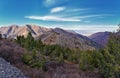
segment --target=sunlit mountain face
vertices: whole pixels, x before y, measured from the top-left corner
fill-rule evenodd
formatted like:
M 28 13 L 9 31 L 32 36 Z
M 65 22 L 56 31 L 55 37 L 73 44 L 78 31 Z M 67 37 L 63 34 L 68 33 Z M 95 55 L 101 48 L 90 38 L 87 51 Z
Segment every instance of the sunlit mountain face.
M 31 24 L 35 24 L 47 27 L 54 27 L 52 28 L 58 27 L 69 30 L 74 30 L 81 34 L 88 35 L 100 31 L 98 32 L 108 31 L 112 31 L 116 30 L 117 24 L 119 24 L 120 22 L 120 10 L 119 6 L 120 4 L 120 0 L 114 0 L 116 1 L 110 0 L 18 0 L 0 0 L 0 25 L 2 26 L 14 24 L 20 25 Z

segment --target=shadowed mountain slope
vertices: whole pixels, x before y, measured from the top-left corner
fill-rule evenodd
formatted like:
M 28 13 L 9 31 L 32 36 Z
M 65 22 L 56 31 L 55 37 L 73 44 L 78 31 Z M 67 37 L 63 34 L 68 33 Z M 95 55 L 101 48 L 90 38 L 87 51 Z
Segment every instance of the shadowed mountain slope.
M 109 32 L 97 32 L 99 33 L 95 33 L 89 36 L 89 38 L 96 42 L 97 43 L 103 46 L 106 46 L 108 42 L 109 36 Z

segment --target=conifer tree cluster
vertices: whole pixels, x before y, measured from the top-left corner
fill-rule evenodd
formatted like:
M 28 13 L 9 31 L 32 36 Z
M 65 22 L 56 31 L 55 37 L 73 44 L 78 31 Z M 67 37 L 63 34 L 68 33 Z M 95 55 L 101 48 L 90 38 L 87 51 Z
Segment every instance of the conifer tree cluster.
M 89 70 L 93 70 L 98 69 L 103 78 L 119 78 L 120 76 L 120 33 L 119 31 L 115 33 L 110 33 L 109 41 L 107 46 L 105 48 L 98 50 L 92 51 L 88 51 L 72 50 L 68 48 L 62 47 L 58 45 L 47 45 L 43 44 L 41 40 L 34 40 L 31 33 L 29 32 L 27 37 L 26 38 L 23 36 L 18 36 L 16 42 L 18 43 L 28 51 L 28 52 L 25 53 L 22 58 L 24 63 L 32 67 L 42 68 L 45 71 L 47 71 L 47 68 L 45 64 L 48 62 L 55 61 L 59 63 L 64 63 L 71 62 L 75 64 L 78 64 L 81 70 L 82 69 L 84 71 Z

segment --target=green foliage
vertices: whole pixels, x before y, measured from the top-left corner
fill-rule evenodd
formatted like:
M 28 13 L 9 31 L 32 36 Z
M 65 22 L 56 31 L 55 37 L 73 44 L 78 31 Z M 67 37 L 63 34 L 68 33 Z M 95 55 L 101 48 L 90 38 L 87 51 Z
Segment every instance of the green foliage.
M 31 52 L 33 53 L 27 53 L 22 56 L 22 59 L 24 63 L 34 68 L 37 68 L 35 67 L 40 68 L 45 69 L 43 68 L 46 62 L 42 57 L 38 59 L 37 53 L 35 52 Z
M 109 41 L 107 46 L 103 51 L 102 53 L 104 53 L 103 56 L 104 54 L 104 59 L 106 64 L 103 66 L 105 66 L 104 70 L 101 70 L 103 75 L 107 78 L 107 77 L 111 78 L 115 78 L 119 77 L 120 73 L 120 59 L 119 61 L 120 57 L 120 35 L 117 33 L 119 32 L 115 33 L 110 33 L 110 36 Z
M 70 50 L 69 48 L 65 48 L 58 45 L 47 45 L 43 44 L 41 40 L 34 40 L 31 33 L 28 33 L 28 35 L 25 39 L 24 36 L 18 36 L 16 42 L 20 44 L 23 47 L 29 51 L 31 52 L 28 52 L 22 56 L 23 62 L 28 65 L 32 67 L 35 67 L 43 69 L 45 71 L 49 70 L 48 69 L 46 65 L 46 62 L 53 61 L 58 61 L 59 63 L 63 63 L 67 61 L 70 62 L 77 64 L 79 64 L 80 69 L 85 70 L 83 71 L 90 70 L 99 69 L 99 71 L 103 77 L 104 78 L 115 78 L 119 76 L 120 74 L 120 42 L 120 35 L 115 34 L 117 33 L 112 33 L 110 34 L 110 38 L 107 46 L 104 48 L 100 50 L 96 51 L 88 51 Z
M 105 78 L 115 78 L 118 76 L 116 74 L 120 72 L 116 70 L 117 67 L 119 71 L 119 65 L 118 67 L 114 56 L 115 55 L 110 54 L 110 52 L 106 49 L 104 49 L 99 52 L 102 54 L 102 58 L 100 60 L 99 58 L 98 67 L 101 73 L 104 77 Z
M 86 52 L 82 52 L 81 51 L 80 56 L 79 60 L 80 58 L 79 62 L 80 68 L 83 70 L 93 70 L 94 66 L 93 64 L 95 63 L 93 63 L 94 59 L 92 56 L 92 51 L 88 51 Z
M 2 38 L 2 34 L 0 32 L 0 41 Z
M 99 69 L 100 73 L 102 74 L 103 78 L 119 78 L 120 74 L 120 59 L 119 61 L 120 57 L 120 35 L 119 35 L 120 33 L 116 32 L 118 33 L 110 33 L 110 36 L 108 44 L 106 47 L 98 51 L 88 52 L 90 51 L 85 52 L 81 52 L 80 54 L 80 58 L 79 58 L 80 60 L 79 65 L 82 70 L 91 70 L 91 68 L 95 68 Z

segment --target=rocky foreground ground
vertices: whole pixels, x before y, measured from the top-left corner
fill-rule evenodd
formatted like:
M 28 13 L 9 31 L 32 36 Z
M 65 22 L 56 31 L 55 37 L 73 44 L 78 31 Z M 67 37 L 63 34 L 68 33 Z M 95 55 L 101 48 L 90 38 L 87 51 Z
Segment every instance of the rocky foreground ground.
M 20 70 L 15 67 L 13 67 L 10 63 L 6 61 L 2 58 L 0 58 L 0 78 L 29 78 L 25 76 Z

